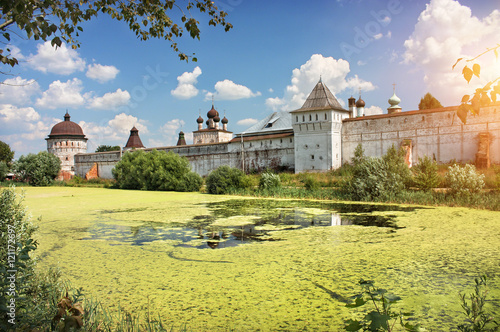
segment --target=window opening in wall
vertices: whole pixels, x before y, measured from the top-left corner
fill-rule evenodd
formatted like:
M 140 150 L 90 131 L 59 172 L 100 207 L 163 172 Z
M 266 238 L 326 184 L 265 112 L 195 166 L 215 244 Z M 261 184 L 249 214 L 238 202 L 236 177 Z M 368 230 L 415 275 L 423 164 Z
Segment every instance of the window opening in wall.
M 388 120 L 388 124 L 392 123 L 390 122 L 392 121 Z
M 290 143 L 294 142 L 293 141 L 291 137 L 290 139 Z
M 284 140 L 280 139 L 280 143 L 283 143 L 283 141 Z
M 422 121 L 425 121 L 425 117 L 423 115 L 422 117 Z
M 272 145 L 272 140 L 270 140 L 270 145 Z
M 263 146 L 263 142 L 261 142 L 261 146 Z
M 298 122 L 298 116 L 296 116 L 296 122 Z
M 324 114 L 325 120 L 327 120 L 327 113 Z
M 318 114 L 315 115 L 316 121 L 318 121 Z
M 305 121 L 305 115 L 303 115 L 302 120 L 304 123 Z
M 309 115 L 309 121 L 312 121 L 312 115 Z
M 315 156 L 313 155 L 311 155 L 311 160 L 314 160 L 315 158 Z

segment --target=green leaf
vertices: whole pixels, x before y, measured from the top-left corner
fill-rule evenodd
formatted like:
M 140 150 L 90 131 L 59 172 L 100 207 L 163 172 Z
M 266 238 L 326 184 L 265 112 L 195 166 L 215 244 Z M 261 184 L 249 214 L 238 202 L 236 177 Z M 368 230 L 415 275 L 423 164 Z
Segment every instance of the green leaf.
M 354 303 L 352 303 L 346 304 L 346 307 L 350 308 L 354 308 L 359 307 L 368 302 L 361 297 L 357 297 L 359 298 L 356 298 Z
M 376 311 L 372 311 L 365 316 L 365 320 L 371 321 L 370 325 L 369 325 L 372 331 L 376 331 L 380 328 L 388 329 L 388 322 L 390 318 L 388 315 L 383 315 Z
M 480 65 L 476 63 L 477 64 L 474 64 L 472 69 L 475 76 L 476 75 L 479 79 L 480 73 Z
M 467 82 L 469 83 L 473 75 L 473 71 L 469 68 L 466 65 L 463 69 L 462 73 Z
M 355 321 L 355 320 L 350 319 L 345 322 L 347 325 L 344 327 L 346 331 L 357 331 L 364 327 L 363 326 L 359 321 Z

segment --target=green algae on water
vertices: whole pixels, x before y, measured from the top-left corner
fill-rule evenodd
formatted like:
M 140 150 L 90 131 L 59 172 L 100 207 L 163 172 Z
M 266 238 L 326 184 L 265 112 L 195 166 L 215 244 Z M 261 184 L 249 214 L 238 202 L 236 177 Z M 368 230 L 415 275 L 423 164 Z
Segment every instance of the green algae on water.
M 235 329 L 241 331 L 331 331 L 340 330 L 344 320 L 361 313 L 344 307 L 350 296 L 358 292 L 359 278 L 372 279 L 380 286 L 404 298 L 399 306 L 406 311 L 413 311 L 424 327 L 434 330 L 448 330 L 463 322 L 458 293 L 472 290 L 474 278 L 483 272 L 490 276 L 489 310 L 498 316 L 500 305 L 499 259 L 500 255 L 500 212 L 459 208 L 437 208 L 391 205 L 306 201 L 245 199 L 197 194 L 111 190 L 107 189 L 51 187 L 26 189 L 26 205 L 34 217 L 42 216 L 38 231 L 40 267 L 59 266 L 75 287 L 83 287 L 85 292 L 117 307 L 136 313 L 147 308 L 149 296 L 151 314 L 159 314 L 168 326 L 186 325 L 194 331 Z M 256 233 L 253 239 L 244 235 L 249 228 Z M 232 240 L 238 245 L 228 245 Z

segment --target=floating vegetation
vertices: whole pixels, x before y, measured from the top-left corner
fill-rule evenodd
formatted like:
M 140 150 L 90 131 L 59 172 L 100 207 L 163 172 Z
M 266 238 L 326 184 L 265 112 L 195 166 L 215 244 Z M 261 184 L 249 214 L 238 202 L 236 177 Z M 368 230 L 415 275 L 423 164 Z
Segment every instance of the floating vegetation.
M 497 316 L 500 311 L 500 231 L 500 212 L 459 208 L 412 207 L 395 205 L 264 199 L 249 199 L 188 193 L 132 191 L 86 188 L 51 187 L 26 189 L 26 205 L 33 216 L 42 216 L 38 234 L 40 267 L 60 266 L 73 285 L 84 288 L 84 292 L 104 301 L 129 312 L 143 313 L 149 305 L 152 315 L 159 315 L 167 326 L 179 327 L 185 324 L 193 331 L 221 330 L 256 331 L 329 331 L 341 329 L 344 321 L 357 314 L 344 306 L 361 278 L 372 280 L 402 297 L 401 307 L 414 313 L 419 322 L 429 330 L 448 331 L 464 321 L 458 295 L 470 291 L 478 274 L 488 274 L 490 289 L 488 310 Z

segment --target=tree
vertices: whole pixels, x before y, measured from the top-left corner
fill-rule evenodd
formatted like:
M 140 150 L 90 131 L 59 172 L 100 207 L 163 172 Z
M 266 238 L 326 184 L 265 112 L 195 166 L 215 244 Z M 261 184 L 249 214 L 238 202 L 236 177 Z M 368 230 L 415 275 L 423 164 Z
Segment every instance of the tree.
M 92 19 L 98 16 L 106 15 L 117 21 L 124 21 L 140 40 L 146 40 L 153 38 L 163 39 L 168 41 L 181 60 L 187 60 L 191 57 L 193 61 L 197 61 L 195 57 L 186 55 L 178 48 L 176 39 L 183 36 L 185 30 L 194 39 L 200 39 L 199 21 L 192 16 L 191 11 L 198 11 L 209 16 L 208 25 L 214 26 L 221 25 L 227 32 L 233 26 L 225 20 L 227 13 L 218 9 L 212 0 L 188 0 L 179 5 L 180 0 L 151 0 L 147 1 L 133 0 L 126 1 L 114 0 L 81 0 L 77 1 L 67 0 L 0 0 L 0 30 L 4 39 L 1 44 L 8 45 L 11 39 L 11 33 L 18 34 L 16 30 L 11 29 L 15 26 L 23 32 L 28 39 L 51 41 L 52 46 L 60 47 L 63 41 L 71 45 L 73 49 L 80 47 L 80 42 L 76 39 L 83 30 L 81 23 Z M 9 47 L 0 48 L 0 61 L 13 67 L 18 64 L 18 60 L 13 56 Z M 175 8 L 180 12 L 174 12 Z
M 119 146 L 101 145 L 99 145 L 95 152 L 101 152 L 116 151 L 120 151 L 121 149 L 121 147 Z
M 5 162 L 7 166 L 11 167 L 12 160 L 14 156 L 14 151 L 11 150 L 9 145 L 6 143 L 2 141 L 0 141 L 0 162 Z
M 439 108 L 443 107 L 439 101 L 433 96 L 429 93 L 426 93 L 424 97 L 423 98 L 422 97 L 418 106 L 419 110 L 431 109 L 435 108 Z
M 492 103 L 495 103 L 497 99 L 497 95 L 500 95 L 500 75 L 491 81 L 487 82 L 485 86 L 481 88 L 477 88 L 473 94 L 469 95 L 465 95 L 462 97 L 461 104 L 457 111 L 457 115 L 465 125 L 469 112 L 474 115 L 478 115 L 482 106 L 486 106 Z M 467 63 L 463 68 L 462 73 L 465 79 L 469 84 L 474 75 L 475 76 L 480 77 L 481 68 L 479 64 L 473 62 L 478 58 L 490 52 L 494 52 L 496 58 L 498 61 L 498 50 L 500 46 L 498 43 L 495 47 L 487 48 L 487 50 L 473 58 L 469 59 L 461 58 L 457 59 L 456 63 L 452 67 L 453 70 L 457 64 L 463 60 Z M 471 69 L 468 64 L 469 62 L 472 62 Z
M 189 162 L 186 157 L 181 157 L 175 153 L 155 150 L 148 152 L 140 150 L 126 153 L 120 161 L 115 166 L 112 172 L 119 188 L 124 189 L 156 190 L 167 191 L 199 191 L 204 180 L 196 173 L 192 172 Z
M 59 158 L 52 154 L 46 151 L 44 151 L 37 154 L 29 154 L 26 156 L 21 156 L 18 161 L 14 165 L 14 169 L 17 176 L 24 181 L 27 181 L 30 185 L 37 186 L 46 186 L 51 184 L 58 175 L 61 168 L 61 162 Z

